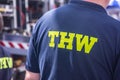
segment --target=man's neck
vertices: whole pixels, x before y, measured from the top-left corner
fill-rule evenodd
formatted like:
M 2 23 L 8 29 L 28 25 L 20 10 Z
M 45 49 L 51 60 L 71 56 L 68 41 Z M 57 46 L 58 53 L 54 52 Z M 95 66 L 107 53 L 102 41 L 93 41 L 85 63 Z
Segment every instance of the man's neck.
M 106 8 L 108 3 L 110 2 L 108 0 L 108 2 L 104 0 L 83 0 L 85 1 L 93 3 L 100 5 L 105 8 Z

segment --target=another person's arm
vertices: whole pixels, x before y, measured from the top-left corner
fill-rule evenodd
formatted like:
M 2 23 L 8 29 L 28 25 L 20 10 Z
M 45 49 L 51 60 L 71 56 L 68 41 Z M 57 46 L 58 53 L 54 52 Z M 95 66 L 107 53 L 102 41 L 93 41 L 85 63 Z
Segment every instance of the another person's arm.
M 40 80 L 40 76 L 39 73 L 35 73 L 28 71 L 26 71 L 26 73 L 25 80 Z

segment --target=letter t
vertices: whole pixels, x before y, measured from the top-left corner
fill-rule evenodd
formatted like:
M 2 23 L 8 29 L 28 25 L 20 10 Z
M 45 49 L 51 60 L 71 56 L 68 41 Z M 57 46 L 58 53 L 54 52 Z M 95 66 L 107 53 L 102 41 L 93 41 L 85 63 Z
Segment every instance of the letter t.
M 55 37 L 58 37 L 59 33 L 58 31 L 49 31 L 48 33 L 48 37 L 50 37 L 50 41 L 49 45 L 50 47 L 54 47 L 55 45 Z

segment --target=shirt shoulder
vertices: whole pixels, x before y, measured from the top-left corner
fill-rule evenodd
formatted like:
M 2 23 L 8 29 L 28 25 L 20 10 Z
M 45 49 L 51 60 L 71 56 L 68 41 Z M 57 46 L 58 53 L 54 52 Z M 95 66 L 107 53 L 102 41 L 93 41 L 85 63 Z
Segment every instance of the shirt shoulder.
M 9 57 L 9 52 L 4 49 L 4 47 L 0 46 L 0 57 Z
M 116 31 L 117 29 L 120 33 L 120 21 L 117 20 L 110 16 L 107 17 L 108 21 L 108 24 L 116 28 Z

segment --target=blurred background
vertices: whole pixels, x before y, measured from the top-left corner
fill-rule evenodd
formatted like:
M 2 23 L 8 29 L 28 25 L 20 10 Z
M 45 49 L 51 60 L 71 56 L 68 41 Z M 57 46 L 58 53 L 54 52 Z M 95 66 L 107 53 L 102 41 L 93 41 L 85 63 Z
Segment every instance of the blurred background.
M 0 34 L 0 45 L 4 47 L 5 49 L 9 51 L 12 57 L 14 62 L 13 75 L 12 79 L 10 80 L 24 80 L 25 72 L 25 63 L 27 50 L 29 46 L 29 44 L 28 44 L 31 34 L 32 31 L 36 22 L 43 14 L 52 9 L 57 8 L 64 5 L 68 3 L 69 0 L 0 0 L 0 16 L 1 18 L 0 22 L 2 25 L 3 29 L 1 33 Z M 110 16 L 120 21 L 120 0 L 111 0 L 107 9 L 106 9 L 109 15 Z

